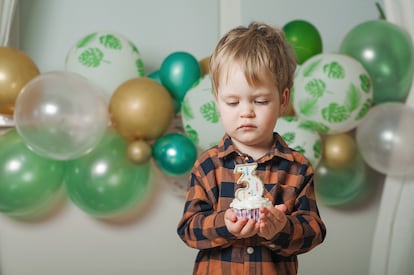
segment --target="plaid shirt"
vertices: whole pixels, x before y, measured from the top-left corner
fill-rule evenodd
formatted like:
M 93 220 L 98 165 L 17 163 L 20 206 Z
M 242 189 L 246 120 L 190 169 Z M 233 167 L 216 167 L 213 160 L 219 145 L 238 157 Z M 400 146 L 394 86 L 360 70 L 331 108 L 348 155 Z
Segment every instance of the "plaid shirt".
M 219 144 L 203 153 L 196 162 L 191 173 L 183 215 L 178 225 L 177 233 L 188 246 L 199 249 L 194 268 L 194 274 L 210 274 L 214 275 L 245 274 L 296 274 L 298 269 L 297 255 L 308 251 L 323 242 L 326 232 L 326 228 L 320 217 L 314 193 L 313 170 L 310 164 L 303 155 L 289 148 L 280 136 L 274 133 L 274 146 L 266 155 L 257 160 L 258 166 L 255 173 L 264 182 L 264 191 L 263 196 L 272 201 L 273 205 L 286 204 L 288 223 L 272 240 L 267 240 L 258 236 L 244 239 L 237 239 L 227 229 L 224 222 L 224 214 L 234 197 L 235 191 L 241 186 L 236 184 L 238 175 L 232 173 L 236 164 L 254 162 L 252 158 L 237 151 L 228 135 L 225 135 Z

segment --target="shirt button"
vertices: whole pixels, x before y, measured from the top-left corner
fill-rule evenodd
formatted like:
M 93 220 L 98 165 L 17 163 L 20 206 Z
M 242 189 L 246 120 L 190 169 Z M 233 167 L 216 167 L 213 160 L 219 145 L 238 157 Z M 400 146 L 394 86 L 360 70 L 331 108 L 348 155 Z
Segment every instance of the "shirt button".
M 247 250 L 248 255 L 249 254 L 253 254 L 254 252 L 254 248 L 252 247 L 248 247 Z

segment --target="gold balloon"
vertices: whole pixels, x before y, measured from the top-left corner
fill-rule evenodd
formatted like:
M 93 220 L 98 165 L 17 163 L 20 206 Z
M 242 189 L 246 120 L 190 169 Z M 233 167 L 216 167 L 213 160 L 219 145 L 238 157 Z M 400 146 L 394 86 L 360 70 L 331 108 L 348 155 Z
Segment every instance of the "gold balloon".
M 357 151 L 356 143 L 352 135 L 345 133 L 340 133 L 342 134 L 328 135 L 324 136 L 323 141 L 323 160 L 326 165 L 332 168 L 338 168 L 338 169 L 346 167 L 355 159 Z
M 199 63 L 201 70 L 201 76 L 203 76 L 209 74 L 209 67 L 210 57 L 207 57 L 203 58 L 203 59 L 199 61 Z
M 0 113 L 7 114 L 13 114 L 16 99 L 23 87 L 32 79 L 40 74 L 38 67 L 28 55 L 18 49 L 10 47 L 0 47 Z
M 154 140 L 160 137 L 168 128 L 174 115 L 174 105 L 172 97 L 165 87 L 153 79 L 146 77 L 138 77 L 126 81 L 119 86 L 113 94 L 110 101 L 109 108 L 112 123 L 118 132 L 127 139 L 131 141 L 137 139 Z
M 142 140 L 136 140 L 129 143 L 128 148 L 127 155 L 128 153 L 128 159 L 134 163 L 138 164 L 142 164 L 148 162 L 150 159 L 152 155 L 152 147 L 146 142 Z

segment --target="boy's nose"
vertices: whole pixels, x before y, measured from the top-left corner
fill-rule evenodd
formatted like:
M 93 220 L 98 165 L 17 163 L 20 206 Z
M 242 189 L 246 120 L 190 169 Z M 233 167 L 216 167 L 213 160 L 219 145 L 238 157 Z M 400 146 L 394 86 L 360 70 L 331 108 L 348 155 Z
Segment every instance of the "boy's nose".
M 255 115 L 253 108 L 249 107 L 246 106 L 242 111 L 241 116 L 244 117 L 254 117 Z

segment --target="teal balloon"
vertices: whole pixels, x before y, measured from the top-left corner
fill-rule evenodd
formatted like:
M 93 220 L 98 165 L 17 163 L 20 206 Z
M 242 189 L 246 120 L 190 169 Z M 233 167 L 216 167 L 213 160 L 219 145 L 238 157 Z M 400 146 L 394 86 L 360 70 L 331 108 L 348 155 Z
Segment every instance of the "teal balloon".
M 0 211 L 8 215 L 13 216 L 22 217 L 29 216 L 48 206 L 61 192 L 65 170 L 65 162 L 53 160 L 39 155 L 33 152 L 28 148 L 15 129 L 13 129 L 0 136 Z
M 201 73 L 201 68 L 198 60 L 194 56 L 189 53 L 185 52 L 174 52 L 167 56 L 163 61 L 160 67 L 160 78 L 163 85 L 169 90 L 173 97 L 177 99 L 181 102 L 183 99 L 186 93 L 192 86 L 200 77 Z
M 156 70 L 147 75 L 149 76 L 148 77 L 156 81 L 160 84 L 163 85 L 163 84 L 160 77 L 160 71 L 158 70 Z M 181 100 L 177 98 L 173 97 L 172 93 L 171 95 L 173 98 L 174 110 L 177 115 L 181 109 Z
M 153 148 L 153 156 L 156 163 L 160 169 L 162 171 L 166 174 L 175 176 L 182 175 L 190 171 L 193 166 L 195 161 L 197 157 L 197 151 L 196 147 L 192 141 L 186 136 L 178 133 L 171 133 L 165 135 L 161 137 L 154 143 Z
M 162 85 L 162 82 L 161 82 L 159 70 L 154 70 L 156 71 L 153 71 L 147 75 L 147 77 L 152 79 L 156 81 L 160 84 Z
M 316 168 L 315 173 L 315 192 L 319 201 L 328 206 L 335 206 L 346 207 L 357 201 L 365 193 L 368 188 L 368 170 L 366 165 L 361 156 L 357 154 L 354 160 L 346 167 L 338 169 L 332 168 L 326 165 L 323 160 Z
M 340 52 L 349 55 L 357 60 L 363 65 L 370 75 L 373 82 L 373 104 L 379 104 L 385 102 L 404 102 L 409 94 L 414 71 L 414 53 L 413 44 L 409 33 L 400 27 L 394 24 L 384 20 L 374 20 L 362 23 L 353 28 L 345 37 L 341 43 L 340 48 Z
M 72 202 L 85 212 L 92 216 L 99 217 L 106 217 L 119 214 L 134 207 L 138 206 L 146 196 L 150 188 L 150 163 L 140 164 L 134 164 L 127 159 L 127 142 L 115 131 L 108 129 L 104 136 L 103 140 L 97 145 L 95 149 L 88 154 L 82 157 L 69 162 L 65 180 L 67 192 Z

